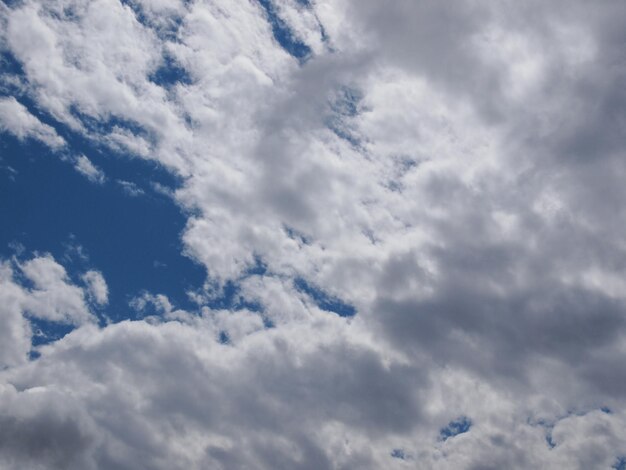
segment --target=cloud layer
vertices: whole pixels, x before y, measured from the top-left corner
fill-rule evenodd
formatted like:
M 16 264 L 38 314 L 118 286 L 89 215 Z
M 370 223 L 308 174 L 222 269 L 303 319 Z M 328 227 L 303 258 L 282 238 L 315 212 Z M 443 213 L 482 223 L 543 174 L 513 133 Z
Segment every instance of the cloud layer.
M 0 461 L 5 468 L 226 468 L 481 468 L 609 468 L 626 458 L 625 242 L 624 85 L 623 29 L 626 7 L 616 2 L 459 2 L 452 5 L 436 1 L 386 3 L 348 0 L 200 1 L 26 1 L 0 7 L 0 47 L 21 69 L 2 73 L 1 131 L 44 142 L 94 182 L 104 183 L 105 176 L 87 157 L 70 149 L 60 130 L 77 135 L 110 152 L 157 162 L 180 179 L 180 187 L 163 189 L 189 217 L 182 237 L 184 253 L 206 268 L 206 282 L 189 292 L 198 309 L 183 311 L 161 293 L 137 292 L 125 321 L 111 325 L 101 312 L 110 297 L 105 279 L 95 268 L 72 281 L 64 268 L 48 254 L 2 262 L 1 311 Z M 36 319 L 77 326 L 69 335 L 41 346 L 30 344 Z M 131 182 L 120 181 L 120 190 L 137 191 Z

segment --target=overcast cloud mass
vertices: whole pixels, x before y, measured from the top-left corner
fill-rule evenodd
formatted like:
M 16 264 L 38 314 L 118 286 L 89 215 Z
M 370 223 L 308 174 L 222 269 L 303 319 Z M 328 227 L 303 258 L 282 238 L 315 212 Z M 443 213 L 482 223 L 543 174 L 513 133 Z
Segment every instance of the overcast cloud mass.
M 0 256 L 0 468 L 5 469 L 600 469 L 626 469 L 626 5 L 621 0 L 488 1 L 390 0 L 5 0 L 0 5 L 0 185 L 17 189 L 30 183 L 9 159 L 67 168 L 68 182 L 44 175 L 31 186 L 52 185 L 49 199 L 64 191 L 106 229 L 87 241 L 63 225 L 69 241 L 64 252 L 14 236 Z M 151 278 L 133 274 L 136 285 L 89 258 L 99 240 L 121 240 L 107 256 L 120 256 L 119 271 L 132 270 L 134 252 L 146 252 L 156 272 L 181 277 L 150 240 L 178 224 L 161 208 L 155 228 L 135 241 L 133 221 L 115 223 L 113 214 L 127 209 L 88 205 L 90 194 L 118 194 L 131 204 L 174 204 L 183 221 L 167 245 L 202 274 L 198 281 L 189 273 L 182 301 Z M 161 180 L 124 170 L 141 164 L 167 174 Z M 56 220 L 77 220 L 72 208 L 62 206 Z M 5 213 L 0 224 L 10 228 L 23 218 Z M 17 196 L 2 206 L 21 207 Z

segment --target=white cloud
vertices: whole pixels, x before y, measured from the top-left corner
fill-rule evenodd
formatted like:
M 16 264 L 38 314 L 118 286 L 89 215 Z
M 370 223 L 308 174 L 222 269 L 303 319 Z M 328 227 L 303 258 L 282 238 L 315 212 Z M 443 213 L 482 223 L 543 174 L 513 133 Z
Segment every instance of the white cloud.
M 30 351 L 32 331 L 28 318 L 33 318 L 70 325 L 81 325 L 95 320 L 85 301 L 85 292 L 79 287 L 71 283 L 64 268 L 48 255 L 35 257 L 22 263 L 3 261 L 0 265 L 0 321 L 2 325 L 1 332 L 0 363 L 2 367 L 18 364 L 26 361 L 26 354 Z
M 84 301 L 84 293 L 82 289 L 70 283 L 67 273 L 64 268 L 50 256 L 46 255 L 34 258 L 18 265 L 21 272 L 27 279 L 33 283 L 34 288 L 29 290 L 24 305 L 25 311 L 37 317 L 53 321 L 69 323 L 76 325 L 93 320 L 93 318 Z
M 146 192 L 138 186 L 133 182 L 121 180 L 117 180 L 117 182 L 121 187 L 126 194 L 134 197 L 143 195 Z
M 153 305 L 159 314 L 171 314 L 173 307 L 167 296 L 160 294 L 155 295 L 145 292 L 138 296 L 132 299 L 129 304 L 132 308 L 139 312 L 145 311 L 148 305 Z
M 101 184 L 106 180 L 105 175 L 103 171 L 97 167 L 84 155 L 80 155 L 75 161 L 74 168 L 92 182 L 94 183 Z
M 107 284 L 102 274 L 99 271 L 91 270 L 85 273 L 82 277 L 83 281 L 87 284 L 90 294 L 99 305 L 106 305 L 108 302 L 108 297 L 109 293 Z
M 0 98 L 0 130 L 14 134 L 18 139 L 23 140 L 27 138 L 32 138 L 41 141 L 53 149 L 57 150 L 61 148 L 65 145 L 65 140 L 50 126 L 41 122 L 37 117 L 30 113 L 26 107 L 20 103 L 13 97 Z

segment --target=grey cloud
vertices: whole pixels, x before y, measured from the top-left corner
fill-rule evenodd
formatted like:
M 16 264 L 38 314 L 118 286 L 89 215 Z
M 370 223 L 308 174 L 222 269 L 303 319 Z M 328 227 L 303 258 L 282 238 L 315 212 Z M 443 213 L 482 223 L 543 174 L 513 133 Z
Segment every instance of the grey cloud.
M 10 387 L 2 391 L 4 405 L 0 411 L 0 460 L 6 468 L 19 468 L 26 465 L 30 468 L 94 468 L 92 462 L 85 458 L 85 450 L 92 446 L 95 438 L 90 419 L 80 407 L 62 395 L 46 389 L 32 389 L 18 394 Z
M 97 468 L 112 464 L 114 468 L 160 468 L 168 462 L 176 468 L 200 468 L 209 462 L 219 467 L 264 465 L 276 468 L 333 468 L 337 459 L 323 443 L 334 435 L 323 428 L 329 421 L 356 431 L 358 436 L 365 430 L 371 439 L 383 439 L 388 432 L 403 433 L 417 427 L 421 420 L 418 390 L 426 385 L 423 375 L 410 367 L 395 365 L 385 366 L 377 354 L 357 344 L 346 344 L 339 339 L 308 339 L 310 351 L 301 351 L 298 337 L 306 331 L 251 337 L 237 350 L 206 337 L 202 330 L 174 323 L 157 326 L 136 322 L 117 325 L 102 331 L 78 331 L 45 352 L 41 360 L 10 378 L 21 390 L 46 382 L 57 391 L 58 399 L 65 399 L 68 381 L 74 385 L 72 402 L 90 411 L 91 433 L 75 442 L 75 434 L 82 436 L 73 424 L 67 423 L 50 446 L 60 455 L 75 453 L 95 462 Z M 180 446 L 193 446 L 197 438 L 201 446 L 190 453 L 181 453 Z M 32 458 L 46 463 L 50 456 L 43 450 Z M 33 441 L 44 438 L 33 428 Z M 66 468 L 81 468 L 68 463 Z
M 424 203 L 447 206 L 449 217 L 436 223 L 437 243 L 418 252 L 410 250 L 390 258 L 381 268 L 375 305 L 371 306 L 371 316 L 391 344 L 399 345 L 417 354 L 427 354 L 440 364 L 455 364 L 474 370 L 493 382 L 509 376 L 526 385 L 537 358 L 549 358 L 560 363 L 563 370 L 583 368 L 591 376 L 570 388 L 583 394 L 595 388 L 605 397 L 612 396 L 623 380 L 620 370 L 610 358 L 622 357 L 619 346 L 625 332 L 624 317 L 624 298 L 576 280 L 592 264 L 623 272 L 623 256 L 612 235 L 605 238 L 606 232 L 579 226 L 576 219 L 544 220 L 524 206 L 517 207 L 518 224 L 512 236 L 502 237 L 495 214 L 498 207 L 506 206 L 506 200 L 495 203 L 497 195 L 476 197 L 474 192 L 463 186 L 450 186 L 446 181 L 437 181 Z M 505 193 L 506 189 L 497 186 L 496 194 Z M 517 196 L 532 196 L 523 192 Z

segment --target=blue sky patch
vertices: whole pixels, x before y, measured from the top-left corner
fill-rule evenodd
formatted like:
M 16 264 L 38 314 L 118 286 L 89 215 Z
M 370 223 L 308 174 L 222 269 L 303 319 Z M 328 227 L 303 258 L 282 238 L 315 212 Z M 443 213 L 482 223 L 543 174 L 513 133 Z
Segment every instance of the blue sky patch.
M 357 89 L 345 86 L 339 88 L 329 103 L 331 111 L 325 120 L 327 127 L 335 133 L 340 138 L 345 140 L 355 147 L 360 146 L 361 140 L 351 124 L 349 119 L 358 115 L 360 111 L 359 105 L 363 97 L 362 93 Z
M 311 241 L 306 235 L 291 227 L 284 225 L 284 229 L 288 237 L 298 242 L 299 244 L 308 245 L 312 242 Z
M 32 345 L 34 348 L 40 345 L 49 343 L 57 340 L 63 337 L 74 329 L 73 325 L 56 322 L 53 322 L 37 318 L 29 317 L 31 328 L 33 334 L 32 339 Z
M 222 344 L 229 344 L 230 342 L 230 338 L 226 331 L 221 331 L 219 334 L 218 341 Z
M 67 147 L 55 152 L 40 142 L 30 139 L 22 141 L 6 133 L 0 134 L 0 217 L 12 223 L 0 225 L 0 256 L 7 258 L 22 252 L 25 258 L 34 253 L 50 253 L 66 268 L 70 276 L 92 268 L 101 271 L 109 287 L 109 315 L 114 322 L 134 316 L 127 303 L 142 291 L 166 294 L 179 308 L 194 307 L 185 292 L 202 285 L 206 276 L 205 268 L 182 255 L 181 235 L 188 217 L 171 198 L 152 188 L 156 187 L 173 189 L 181 184 L 181 180 L 155 162 L 138 158 L 109 148 L 61 124 L 44 112 L 27 96 L 11 88 L 10 82 L 3 81 L 1 92 L 12 94 L 40 121 L 52 127 L 67 143 Z M 84 115 L 76 108 L 72 113 L 91 131 L 97 134 L 106 133 L 117 127 L 150 140 L 149 134 L 137 124 L 113 117 L 103 120 Z M 72 167 L 80 155 L 86 156 L 105 176 L 96 185 Z M 23 72 L 21 65 L 11 54 L 2 53 L 1 63 L 4 73 L 20 76 Z M 56 337 L 56 327 L 42 323 L 39 328 L 43 333 L 35 342 Z M 171 74 L 181 74 L 179 70 L 169 70 Z
M 439 436 L 441 440 L 445 441 L 448 439 L 467 432 L 469 431 L 472 425 L 472 421 L 468 418 L 463 415 L 455 420 L 451 421 L 448 425 L 441 429 Z
M 188 85 L 192 83 L 191 77 L 185 68 L 180 65 L 174 58 L 167 54 L 163 55 L 163 62 L 154 72 L 150 77 L 150 80 L 156 84 L 164 88 L 168 88 L 179 83 L 181 84 Z
M 161 40 L 168 41 L 176 41 L 178 37 L 178 32 L 183 22 L 183 18 L 177 15 L 172 15 L 165 17 L 161 16 L 158 22 L 154 23 L 146 13 L 142 5 L 138 2 L 131 0 L 119 0 L 122 4 L 130 8 L 133 12 L 137 21 L 144 26 L 153 30 Z M 184 0 L 183 3 L 186 7 L 192 1 L 190 0 Z
M 14 255 L 16 246 L 23 247 L 25 254 L 50 252 L 71 274 L 93 268 L 102 272 L 109 286 L 110 294 L 110 315 L 114 321 L 129 318 L 128 301 L 142 290 L 166 294 L 179 307 L 191 306 L 185 291 L 203 284 L 206 273 L 204 268 L 182 254 L 180 235 L 186 224 L 187 217 L 171 199 L 150 189 L 153 182 L 169 187 L 175 184 L 175 179 L 155 164 L 138 159 L 123 159 L 105 154 L 84 139 L 74 138 L 72 151 L 87 155 L 106 174 L 107 182 L 95 185 L 39 142 L 31 140 L 21 142 L 9 135 L 2 134 L 0 170 L 0 217 L 12 223 L 0 225 L 0 255 L 6 258 Z M 122 188 L 117 180 L 129 182 L 145 191 L 144 195 L 134 197 Z
M 273 4 L 270 0 L 257 0 L 265 12 L 268 20 L 271 26 L 274 37 L 284 50 L 303 63 L 311 53 L 311 49 L 308 45 L 296 38 L 289 27 L 278 15 Z
M 317 305 L 320 309 L 334 313 L 342 317 L 353 317 L 357 313 L 355 307 L 339 299 L 328 294 L 322 290 L 312 285 L 302 278 L 297 278 L 294 282 L 296 289 L 307 294 Z
M 626 470 L 626 457 L 621 456 L 623 457 L 617 457 L 616 461 L 612 467 L 613 469 L 618 470 Z
M 210 308 L 218 310 L 222 309 L 237 310 L 247 309 L 248 310 L 258 312 L 262 312 L 263 308 L 260 304 L 246 300 L 241 294 L 241 289 L 239 283 L 231 280 L 228 280 L 222 287 L 217 297 L 209 300 L 207 304 Z

